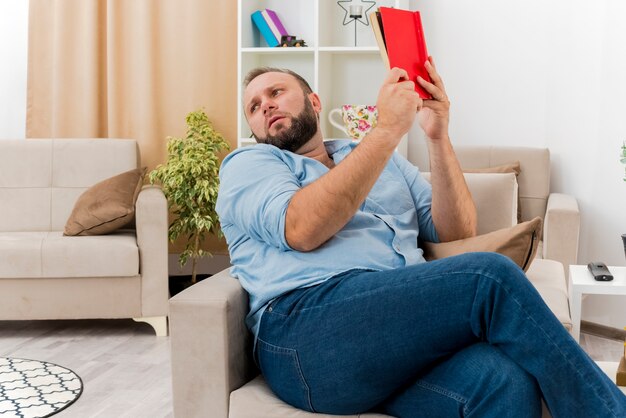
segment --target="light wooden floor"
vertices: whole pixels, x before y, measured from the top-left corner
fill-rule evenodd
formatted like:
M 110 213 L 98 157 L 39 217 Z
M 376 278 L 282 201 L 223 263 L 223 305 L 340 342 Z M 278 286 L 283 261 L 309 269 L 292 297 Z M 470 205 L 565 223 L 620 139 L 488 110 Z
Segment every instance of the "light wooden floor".
M 127 320 L 81 320 L 77 321 L 0 321 L 0 355 L 46 361 L 58 364 L 76 372 L 83 379 L 84 391 L 78 401 L 54 417 L 67 418 L 149 418 L 172 417 L 171 373 L 169 337 L 156 337 L 150 325 Z M 622 342 L 581 334 L 581 344 L 594 360 L 605 361 L 618 361 L 623 352 Z
M 624 342 L 599 337 L 583 333 L 581 333 L 581 338 L 580 343 L 583 348 L 590 356 L 593 360 L 600 361 L 606 361 L 619 362 L 624 353 Z
M 71 369 L 83 379 L 83 393 L 76 403 L 55 416 L 61 418 L 145 418 L 173 417 L 172 405 L 169 337 L 156 337 L 153 330 L 148 324 L 135 322 L 130 320 L 29 321 L 0 321 L 0 356 L 7 356 L 52 362 Z

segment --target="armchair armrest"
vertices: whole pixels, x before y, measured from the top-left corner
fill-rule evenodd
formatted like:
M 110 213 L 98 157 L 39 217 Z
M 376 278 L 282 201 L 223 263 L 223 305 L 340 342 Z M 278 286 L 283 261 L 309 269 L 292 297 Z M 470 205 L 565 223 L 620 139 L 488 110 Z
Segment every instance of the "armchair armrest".
M 142 284 L 142 317 L 150 317 L 167 316 L 168 307 L 168 212 L 166 199 L 161 189 L 155 186 L 144 186 L 138 196 L 135 208 L 137 243 L 139 249 L 140 269 Z
M 543 240 L 543 257 L 561 262 L 565 270 L 565 277 L 568 277 L 568 273 L 569 265 L 577 262 L 580 223 L 580 214 L 577 202 L 574 197 L 565 194 L 551 193 L 548 198 L 547 207 L 544 223 Z
M 228 418 L 230 392 L 240 387 L 252 377 L 251 361 L 249 357 L 251 339 L 244 322 L 248 309 L 248 296 L 237 280 L 231 277 L 227 269 L 192 286 L 170 299 L 170 320 L 172 379 L 175 417 L 205 417 Z

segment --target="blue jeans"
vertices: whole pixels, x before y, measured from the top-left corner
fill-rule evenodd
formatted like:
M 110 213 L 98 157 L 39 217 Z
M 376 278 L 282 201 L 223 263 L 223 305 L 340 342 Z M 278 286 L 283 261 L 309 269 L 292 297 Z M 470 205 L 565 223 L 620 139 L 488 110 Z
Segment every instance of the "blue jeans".
M 541 417 L 541 396 L 554 417 L 626 417 L 626 398 L 585 353 L 551 312 L 522 271 L 506 257 L 490 253 L 472 253 L 389 271 L 355 271 L 342 274 L 319 285 L 293 291 L 273 301 L 262 317 L 256 353 L 261 371 L 272 390 L 284 401 L 303 410 L 333 414 L 355 414 L 373 410 L 399 417 Z

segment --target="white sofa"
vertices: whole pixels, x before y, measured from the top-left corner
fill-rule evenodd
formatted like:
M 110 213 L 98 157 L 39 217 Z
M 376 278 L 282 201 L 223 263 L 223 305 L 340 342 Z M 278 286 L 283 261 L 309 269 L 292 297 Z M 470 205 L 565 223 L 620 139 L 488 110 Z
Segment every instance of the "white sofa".
M 326 414 L 314 414 L 298 410 L 284 403 L 271 392 L 251 360 L 251 337 L 243 321 L 248 311 L 248 296 L 237 281 L 226 270 L 185 290 L 170 300 L 173 388 L 175 416 L 182 418 L 200 417 L 229 418 L 276 418 L 332 417 Z M 557 317 L 569 331 L 572 327 L 569 308 L 564 265 L 575 264 L 578 246 L 579 216 L 577 203 L 573 197 L 561 194 L 550 193 L 550 158 L 548 149 L 500 147 L 455 147 L 456 152 L 463 168 L 486 168 L 520 160 L 521 172 L 516 182 L 515 174 L 465 174 L 477 208 L 479 233 L 486 233 L 516 223 L 517 190 L 520 196 L 522 221 L 540 216 L 544 219 L 543 238 L 537 255 L 526 274 Z M 361 417 L 384 417 L 378 414 L 362 414 Z M 419 164 L 424 171 L 428 171 L 428 164 Z M 544 417 L 550 416 L 544 407 Z
M 112 318 L 132 318 L 150 323 L 158 335 L 167 335 L 168 295 L 167 202 L 159 187 L 144 186 L 137 198 L 135 224 L 107 235 L 63 237 L 63 229 L 77 199 L 87 188 L 104 179 L 138 167 L 140 159 L 136 141 L 127 139 L 22 139 L 18 140 L 0 140 L 0 320 Z

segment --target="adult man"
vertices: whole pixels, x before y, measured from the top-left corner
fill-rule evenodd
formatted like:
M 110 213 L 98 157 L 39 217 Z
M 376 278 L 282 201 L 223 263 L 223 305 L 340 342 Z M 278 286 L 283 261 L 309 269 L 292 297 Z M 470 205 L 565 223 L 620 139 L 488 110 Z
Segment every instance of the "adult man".
M 418 237 L 431 241 L 448 241 L 475 235 L 476 212 L 448 137 L 449 102 L 441 79 L 430 58 L 426 66 L 433 82 L 417 80 L 435 99 L 421 101 L 403 69 L 391 69 L 378 95 L 378 125 L 356 146 L 346 141 L 324 143 L 319 127 L 320 99 L 299 75 L 279 69 L 255 69 L 246 77 L 243 101 L 248 124 L 260 145 L 237 150 L 224 160 L 217 208 L 233 262 L 233 272 L 250 295 L 250 312 L 247 321 L 255 336 L 255 357 L 269 386 L 285 401 L 304 410 L 338 414 L 352 414 L 374 409 L 399 417 L 475 416 L 512 417 L 539 416 L 542 394 L 554 417 L 626 416 L 626 399 L 570 337 L 517 266 L 499 254 L 470 254 L 426 263 L 416 243 Z M 432 188 L 409 163 L 393 151 L 413 123 L 417 113 L 429 142 Z

